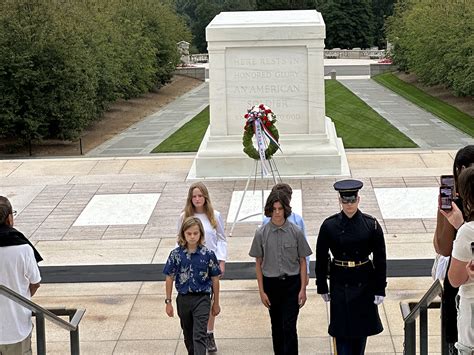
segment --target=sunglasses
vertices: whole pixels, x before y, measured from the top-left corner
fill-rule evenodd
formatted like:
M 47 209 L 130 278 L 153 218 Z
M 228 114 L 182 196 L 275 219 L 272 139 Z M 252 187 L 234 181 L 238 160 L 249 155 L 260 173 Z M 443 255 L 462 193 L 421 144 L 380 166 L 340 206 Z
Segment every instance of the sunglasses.
M 341 198 L 341 203 L 344 204 L 352 204 L 357 202 L 357 198 Z

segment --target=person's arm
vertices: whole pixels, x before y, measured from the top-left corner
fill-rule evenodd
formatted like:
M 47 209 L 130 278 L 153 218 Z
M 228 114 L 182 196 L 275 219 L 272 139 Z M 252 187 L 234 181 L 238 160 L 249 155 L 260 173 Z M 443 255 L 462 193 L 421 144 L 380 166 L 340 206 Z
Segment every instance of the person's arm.
M 263 258 L 261 257 L 257 257 L 256 260 L 256 274 L 259 291 L 260 296 L 261 300 L 265 307 L 270 308 L 271 305 L 268 297 L 264 291 L 263 282 L 263 278 L 262 265 Z
M 222 278 L 225 272 L 225 262 L 226 261 L 222 260 L 217 261 L 219 262 L 219 266 L 221 271 L 221 275 L 220 273 L 219 277 Z
M 450 266 L 448 270 L 448 277 L 449 281 L 453 287 L 458 287 L 469 281 L 469 275 L 467 269 L 468 262 L 464 262 L 459 260 L 454 257 L 451 257 L 451 261 Z
M 455 236 L 456 232 L 461 226 L 464 222 L 464 218 L 461 211 L 453 201 L 451 211 L 445 211 L 438 208 L 437 217 L 437 221 L 435 230 L 434 234 L 433 243 L 435 250 L 438 254 L 445 256 L 450 256 L 452 251 L 453 243 Z
M 29 289 L 31 297 L 34 296 L 40 286 L 41 276 L 39 268 L 35 258 L 33 249 L 29 247 L 26 247 L 27 252 L 27 256 L 25 264 L 25 275 L 29 282 Z
M 166 299 L 172 300 L 171 299 L 172 293 L 173 279 L 171 276 L 167 275 L 165 281 L 165 289 Z M 173 317 L 174 315 L 174 311 L 173 307 L 172 302 L 165 304 L 165 309 L 166 313 L 169 317 Z
M 373 262 L 375 277 L 375 284 L 374 295 L 381 296 L 385 297 L 386 279 L 386 249 L 383 232 L 381 227 L 379 223 L 374 219 L 374 229 L 372 237 L 373 237 Z
M 328 240 L 329 236 L 329 230 L 328 232 L 327 227 L 324 222 L 320 228 L 319 233 L 317 238 L 316 249 L 316 263 L 315 268 L 317 291 L 318 294 L 327 294 L 329 293 L 327 281 L 328 272 L 329 250 Z
M 220 285 L 219 276 L 213 276 L 212 278 L 211 276 L 212 283 L 213 297 L 213 301 L 212 305 L 211 312 L 214 317 L 220 314 L 220 301 L 219 297 L 220 293 Z
M 37 284 L 31 284 L 29 285 L 30 295 L 33 296 L 34 296 L 34 295 L 39 288 L 40 287 L 40 283 L 35 283 Z
M 300 261 L 300 270 L 301 286 L 300 291 L 298 295 L 298 301 L 300 308 L 303 307 L 307 299 L 306 293 L 307 279 L 307 271 L 306 258 L 301 256 Z
M 217 225 L 216 230 L 216 234 L 217 242 L 216 240 L 217 249 L 215 253 L 220 265 L 222 274 L 221 277 L 223 276 L 225 269 L 225 262 L 227 258 L 227 240 L 224 229 L 224 223 L 221 214 L 217 211 L 215 211 L 215 217 Z
M 300 215 L 299 218 L 297 222 L 297 225 L 300 227 L 303 232 L 305 238 L 308 242 L 308 240 L 305 229 L 305 224 L 303 219 Z M 309 283 L 310 271 L 310 256 L 307 256 L 306 259 L 307 272 L 306 283 L 306 287 Z

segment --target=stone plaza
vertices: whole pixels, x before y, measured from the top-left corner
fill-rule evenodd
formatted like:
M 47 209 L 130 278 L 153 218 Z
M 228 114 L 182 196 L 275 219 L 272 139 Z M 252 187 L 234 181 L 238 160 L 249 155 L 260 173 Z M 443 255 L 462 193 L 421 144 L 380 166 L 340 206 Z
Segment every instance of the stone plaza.
M 81 351 L 85 354 L 184 354 L 185 350 L 178 318 L 169 319 L 164 312 L 164 282 L 132 280 L 161 280 L 160 270 L 175 242 L 177 219 L 183 207 L 190 182 L 186 180 L 195 155 L 168 155 L 153 157 L 7 160 L 0 161 L 0 179 L 1 193 L 10 197 L 17 212 L 16 227 L 27 234 L 46 260 L 41 263 L 44 281 L 33 301 L 47 307 L 87 308 L 80 327 Z M 365 185 L 361 193 L 361 210 L 377 217 L 385 233 L 389 263 L 398 262 L 406 266 L 404 273 L 388 279 L 387 297 L 380 310 L 385 331 L 368 340 L 367 354 L 388 354 L 403 353 L 403 322 L 399 308 L 399 301 L 420 298 L 433 282 L 427 269 L 424 276 L 415 276 L 410 268 L 412 261 L 433 259 L 432 237 L 435 226 L 436 196 L 440 175 L 450 172 L 455 150 L 365 151 L 347 151 L 352 178 L 362 179 Z M 257 284 L 253 274 L 254 264 L 248 252 L 258 221 L 237 224 L 232 237 L 228 237 L 229 254 L 226 277 L 222 280 L 222 312 L 216 322 L 216 339 L 220 354 L 272 354 L 269 317 L 259 298 Z M 294 208 L 302 212 L 313 252 L 319 226 L 325 217 L 338 211 L 337 195 L 332 186 L 336 177 L 314 177 L 303 179 L 285 179 L 295 190 Z M 331 354 L 331 340 L 327 333 L 327 306 L 316 293 L 313 274 L 308 289 L 308 302 L 301 310 L 298 327 L 301 354 Z M 238 196 L 245 184 L 245 179 L 206 181 L 214 206 L 224 214 L 228 234 Z M 64 354 L 68 352 L 68 333 L 49 323 L 47 327 L 47 354 Z M 439 314 L 434 309 L 430 314 L 430 353 L 436 353 L 440 339 Z M 118 280 L 114 270 L 129 270 L 129 282 L 104 282 Z M 255 194 L 259 196 L 262 187 L 267 190 L 273 183 L 257 181 Z M 152 267 L 152 275 L 140 274 L 133 269 Z M 82 267 L 84 274 L 74 275 L 74 269 Z

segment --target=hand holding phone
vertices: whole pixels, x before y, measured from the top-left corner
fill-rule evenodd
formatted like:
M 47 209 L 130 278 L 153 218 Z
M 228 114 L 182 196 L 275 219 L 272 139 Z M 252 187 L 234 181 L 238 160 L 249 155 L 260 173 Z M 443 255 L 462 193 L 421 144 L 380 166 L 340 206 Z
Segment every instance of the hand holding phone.
M 451 207 L 453 208 L 450 210 L 446 210 L 440 209 L 440 212 L 455 229 L 458 230 L 464 223 L 464 217 L 461 211 L 456 204 L 457 203 L 452 203 Z

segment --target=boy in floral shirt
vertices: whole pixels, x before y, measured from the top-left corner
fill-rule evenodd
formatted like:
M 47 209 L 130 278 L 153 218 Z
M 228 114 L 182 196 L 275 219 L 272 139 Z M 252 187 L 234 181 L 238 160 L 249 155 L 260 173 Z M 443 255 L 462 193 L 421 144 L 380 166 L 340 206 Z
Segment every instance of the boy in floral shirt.
M 166 276 L 166 297 L 165 301 L 167 316 L 174 317 L 174 311 L 171 299 L 173 280 L 178 294 L 176 299 L 179 318 L 184 337 L 184 341 L 189 354 L 206 355 L 207 324 L 210 312 L 216 317 L 220 312 L 219 297 L 219 277 L 221 273 L 218 261 L 214 253 L 203 245 L 205 236 L 202 224 L 197 217 L 187 217 L 180 228 L 178 239 L 178 247 L 171 251 L 163 271 Z

